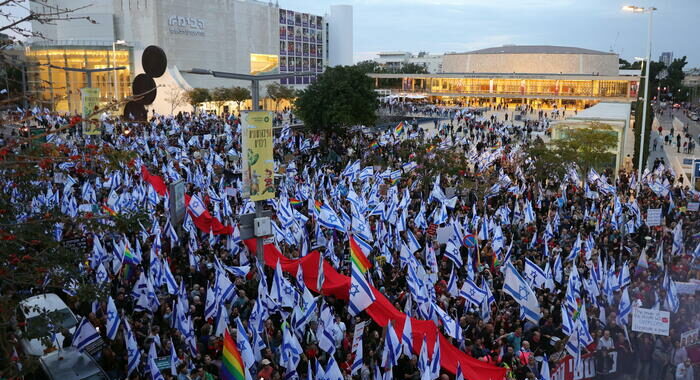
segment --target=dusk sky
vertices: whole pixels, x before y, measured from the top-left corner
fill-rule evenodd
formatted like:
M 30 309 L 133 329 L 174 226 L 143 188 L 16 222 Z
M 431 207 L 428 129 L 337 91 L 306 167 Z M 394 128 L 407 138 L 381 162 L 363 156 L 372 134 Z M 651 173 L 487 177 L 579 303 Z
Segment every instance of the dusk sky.
M 629 61 L 646 55 L 648 15 L 620 11 L 623 5 L 654 6 L 658 8 L 653 17 L 652 59 L 657 61 L 661 51 L 672 51 L 675 57 L 686 55 L 689 63 L 685 68 L 700 67 L 700 0 L 636 0 L 632 1 L 608 0 L 343 0 L 280 0 L 280 6 L 321 15 L 327 13 L 331 4 L 349 4 L 354 6 L 354 49 L 356 61 L 375 57 L 379 51 L 400 51 L 440 53 L 455 51 L 465 51 L 508 44 L 527 45 L 561 45 L 615 52 Z

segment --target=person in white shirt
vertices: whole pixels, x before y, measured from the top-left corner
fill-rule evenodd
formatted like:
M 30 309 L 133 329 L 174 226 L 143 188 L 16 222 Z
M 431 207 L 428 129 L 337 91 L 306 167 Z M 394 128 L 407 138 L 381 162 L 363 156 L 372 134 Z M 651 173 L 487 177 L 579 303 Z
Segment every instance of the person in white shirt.
M 610 335 L 610 331 L 608 330 L 604 330 L 603 336 L 599 338 L 597 346 L 597 350 L 601 350 L 604 348 L 608 350 L 612 350 L 614 348 L 614 344 L 613 340 Z
M 694 380 L 694 373 L 692 364 L 690 359 L 686 358 L 683 363 L 678 364 L 676 367 L 675 380 Z

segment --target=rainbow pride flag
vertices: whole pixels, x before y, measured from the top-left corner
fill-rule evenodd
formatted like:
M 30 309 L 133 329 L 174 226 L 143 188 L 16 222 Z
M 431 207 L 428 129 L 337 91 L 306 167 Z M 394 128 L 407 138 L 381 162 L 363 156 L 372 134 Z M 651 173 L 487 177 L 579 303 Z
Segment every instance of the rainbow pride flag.
M 245 367 L 239 349 L 227 330 L 225 330 L 224 341 L 222 356 L 222 363 L 220 373 L 222 380 L 246 380 L 245 371 Z
M 138 265 L 140 262 L 140 258 L 139 258 L 133 253 L 127 242 L 124 248 L 124 261 L 131 264 Z
M 302 201 L 295 198 L 291 198 L 289 199 L 291 206 L 296 207 L 300 207 L 304 204 L 303 203 Z
M 375 149 L 379 148 L 379 145 L 377 141 L 375 141 L 371 143 L 370 146 L 371 149 Z
M 428 153 L 432 152 L 435 148 L 435 145 L 430 145 L 426 150 L 427 154 Z
M 105 204 L 103 204 L 102 203 L 101 208 L 110 215 L 114 217 L 115 216 L 117 216 L 117 212 L 112 209 Z
M 404 123 L 402 120 L 395 128 L 394 133 L 398 136 L 400 136 L 404 131 Z
M 351 261 L 363 274 L 367 272 L 372 266 L 372 265 L 367 258 L 353 237 L 350 234 L 349 239 L 349 243 L 351 254 Z
M 320 214 L 322 205 L 323 205 L 322 202 L 318 201 L 315 201 L 314 205 L 317 215 Z

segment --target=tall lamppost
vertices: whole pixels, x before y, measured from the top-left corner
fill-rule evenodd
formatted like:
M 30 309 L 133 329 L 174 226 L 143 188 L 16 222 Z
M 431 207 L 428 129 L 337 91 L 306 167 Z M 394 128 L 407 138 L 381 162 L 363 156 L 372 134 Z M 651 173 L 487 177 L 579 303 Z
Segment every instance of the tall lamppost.
M 112 43 L 113 53 L 113 62 L 112 66 L 116 66 L 116 45 L 126 45 L 126 41 L 122 40 L 117 40 Z M 118 73 L 115 69 L 114 74 L 114 87 L 115 91 L 114 96 L 115 100 L 119 100 L 119 94 Z
M 643 113 L 641 126 L 638 170 L 638 183 L 641 183 L 644 165 L 644 153 L 645 133 L 647 118 L 647 110 L 649 103 L 648 97 L 650 84 L 650 72 L 651 52 L 652 30 L 652 20 L 653 12 L 658 9 L 654 7 L 640 7 L 631 5 L 623 6 L 622 10 L 637 13 L 649 13 L 648 30 L 648 42 L 645 66 L 645 79 L 644 94 Z

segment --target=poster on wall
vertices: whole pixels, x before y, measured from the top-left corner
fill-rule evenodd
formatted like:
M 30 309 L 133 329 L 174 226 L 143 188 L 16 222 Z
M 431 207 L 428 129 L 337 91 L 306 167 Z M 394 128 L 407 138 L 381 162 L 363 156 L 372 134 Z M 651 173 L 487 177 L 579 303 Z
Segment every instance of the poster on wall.
M 242 193 L 243 197 L 247 197 L 254 201 L 271 199 L 275 197 L 274 174 L 272 117 L 271 112 L 263 111 L 244 111 L 242 117 L 242 153 L 243 157 L 242 164 L 243 189 Z

